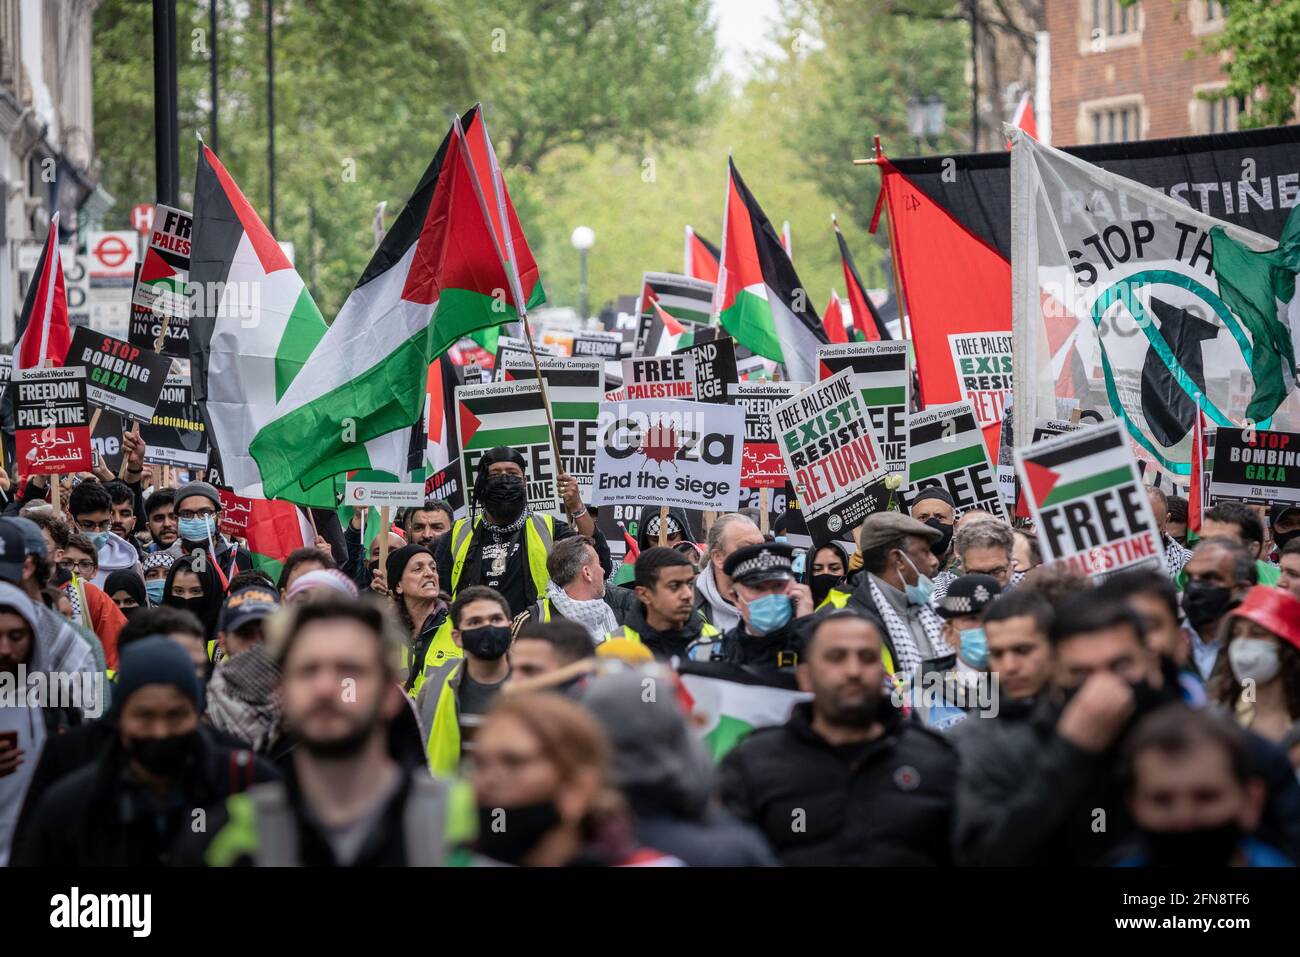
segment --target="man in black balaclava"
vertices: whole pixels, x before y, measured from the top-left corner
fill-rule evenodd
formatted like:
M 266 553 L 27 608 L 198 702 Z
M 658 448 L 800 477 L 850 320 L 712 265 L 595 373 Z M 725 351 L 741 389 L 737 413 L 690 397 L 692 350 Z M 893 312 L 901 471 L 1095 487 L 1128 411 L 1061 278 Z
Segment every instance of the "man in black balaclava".
M 488 451 L 480 458 L 470 502 L 477 512 L 472 519 L 457 519 L 450 532 L 439 539 L 435 551 L 440 580 L 453 598 L 461 588 L 473 585 L 487 585 L 505 596 L 515 616 L 544 596 L 549 577 L 544 566 L 551 545 L 578 532 L 592 538 L 607 578 L 613 571 L 607 542 L 581 500 L 576 480 L 561 470 L 556 481 L 572 525 L 547 515 L 533 513 L 529 508 L 525 458 L 516 448 L 498 447 Z

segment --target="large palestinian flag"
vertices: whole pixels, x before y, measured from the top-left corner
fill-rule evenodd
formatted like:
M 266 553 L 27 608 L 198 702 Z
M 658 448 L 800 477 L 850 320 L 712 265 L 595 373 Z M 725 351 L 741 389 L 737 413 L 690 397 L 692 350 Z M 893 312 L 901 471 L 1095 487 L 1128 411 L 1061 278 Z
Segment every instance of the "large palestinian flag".
M 872 302 L 857 269 L 855 262 L 839 227 L 836 217 L 832 214 L 832 223 L 838 244 L 855 333 L 858 338 L 867 341 L 882 341 L 891 339 L 887 326 Z
M 285 561 L 292 551 L 315 544 L 315 534 L 308 520 L 301 509 L 292 503 L 239 496 L 223 491 L 221 496 L 223 509 L 223 532 L 243 537 L 251 554 L 254 568 L 266 572 L 273 581 L 278 580 Z
M 263 479 L 260 466 L 249 451 L 254 437 L 273 420 L 278 403 L 328 329 L 304 282 L 212 149 L 200 143 L 195 184 L 194 239 L 189 263 L 191 280 L 200 294 L 194 300 L 198 309 L 190 318 L 190 353 L 194 399 L 201 407 L 209 439 L 219 454 L 224 482 L 239 496 L 263 499 Z M 276 491 L 282 497 L 324 507 L 334 506 L 332 482 L 310 492 L 294 481 Z
M 429 363 L 469 333 L 515 318 L 517 282 L 508 266 L 459 121 L 454 123 L 412 196 L 381 243 L 357 285 L 297 376 L 278 400 L 273 417 L 257 433 L 248 446 L 268 496 L 278 496 L 300 484 L 307 486 L 354 468 L 403 472 L 411 442 L 410 430 L 422 417 Z M 464 117 L 470 126 L 478 117 L 477 107 Z M 389 440 L 380 449 L 375 440 Z
M 722 266 L 716 294 L 721 325 L 742 345 L 765 358 L 784 363 L 789 379 L 808 382 L 816 378 L 815 346 L 828 340 L 824 328 L 774 228 L 741 178 L 734 162 L 729 159 L 729 177 L 722 246 Z

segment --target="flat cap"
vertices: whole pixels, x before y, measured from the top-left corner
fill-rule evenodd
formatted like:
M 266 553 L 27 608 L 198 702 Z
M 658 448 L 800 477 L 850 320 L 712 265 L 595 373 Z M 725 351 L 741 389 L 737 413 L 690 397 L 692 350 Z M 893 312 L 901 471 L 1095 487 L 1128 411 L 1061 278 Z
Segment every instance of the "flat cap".
M 931 544 L 940 540 L 943 536 L 939 531 L 911 517 L 895 511 L 884 511 L 871 514 L 862 524 L 860 534 L 860 549 L 867 551 L 908 535 L 921 537 Z

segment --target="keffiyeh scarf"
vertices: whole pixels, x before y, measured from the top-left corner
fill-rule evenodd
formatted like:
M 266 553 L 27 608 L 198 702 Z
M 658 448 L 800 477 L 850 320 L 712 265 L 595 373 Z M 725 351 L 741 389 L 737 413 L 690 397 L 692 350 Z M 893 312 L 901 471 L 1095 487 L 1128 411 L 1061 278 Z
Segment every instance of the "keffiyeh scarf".
M 581 601 L 571 597 L 553 582 L 548 582 L 546 596 L 562 616 L 583 626 L 589 633 L 595 643 L 600 643 L 619 626 L 611 608 L 603 599 Z
M 918 670 L 922 662 L 922 655 L 913 638 L 908 624 L 902 620 L 874 580 L 869 580 L 872 599 L 887 630 L 894 650 L 896 674 L 911 674 Z M 943 622 L 929 605 L 919 606 L 920 621 L 933 650 L 934 655 L 938 657 L 949 655 L 955 652 L 942 637 Z

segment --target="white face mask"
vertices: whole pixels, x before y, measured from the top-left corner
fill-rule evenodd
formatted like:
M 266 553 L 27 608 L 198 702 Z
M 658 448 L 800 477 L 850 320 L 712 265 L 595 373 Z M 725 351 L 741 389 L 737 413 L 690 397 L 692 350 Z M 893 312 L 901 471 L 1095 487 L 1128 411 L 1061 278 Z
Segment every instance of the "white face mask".
M 1228 648 L 1228 654 L 1231 670 L 1238 681 L 1252 680 L 1257 684 L 1265 684 L 1277 677 L 1280 671 L 1280 663 L 1277 642 L 1267 639 L 1238 637 L 1232 640 Z

